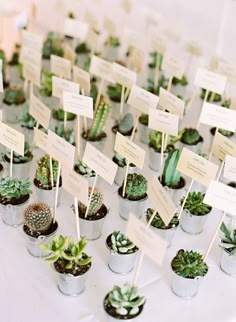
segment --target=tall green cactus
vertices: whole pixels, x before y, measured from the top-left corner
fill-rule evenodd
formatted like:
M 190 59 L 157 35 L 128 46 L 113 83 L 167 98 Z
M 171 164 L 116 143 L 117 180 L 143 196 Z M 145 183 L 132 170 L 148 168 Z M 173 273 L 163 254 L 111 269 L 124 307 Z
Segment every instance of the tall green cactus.
M 104 127 L 108 118 L 110 110 L 110 105 L 107 104 L 107 103 L 103 103 L 99 105 L 94 118 L 91 129 L 89 130 L 88 139 L 93 140 L 97 139 L 102 133 L 104 129 Z
M 180 156 L 181 153 L 179 149 L 174 149 L 169 153 L 164 165 L 164 168 L 162 177 L 162 181 L 165 186 L 167 186 L 171 187 L 176 186 L 179 184 L 181 177 L 180 171 L 176 170 L 177 164 L 179 160 Z

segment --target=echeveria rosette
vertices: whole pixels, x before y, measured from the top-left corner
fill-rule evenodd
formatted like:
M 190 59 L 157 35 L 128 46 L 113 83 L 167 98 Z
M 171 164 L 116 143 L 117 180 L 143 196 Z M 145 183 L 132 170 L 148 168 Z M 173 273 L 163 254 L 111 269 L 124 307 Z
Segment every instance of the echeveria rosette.
M 223 221 L 220 228 L 221 234 L 220 238 L 221 238 L 220 248 L 221 246 L 226 252 L 232 256 L 236 256 L 236 230 L 234 226 L 229 224 L 227 226 Z
M 19 199 L 24 196 L 29 195 L 33 192 L 30 188 L 31 186 L 31 182 L 27 179 L 24 178 L 20 179 L 9 177 L 7 177 L 0 180 L 0 195 L 1 199 L 5 202 L 11 201 L 13 199 Z

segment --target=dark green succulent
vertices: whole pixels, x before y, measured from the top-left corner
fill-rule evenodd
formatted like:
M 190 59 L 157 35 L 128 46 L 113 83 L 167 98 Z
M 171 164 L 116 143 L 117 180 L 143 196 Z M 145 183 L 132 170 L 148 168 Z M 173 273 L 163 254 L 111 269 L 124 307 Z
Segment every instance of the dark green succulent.
M 219 94 L 215 93 L 214 97 L 213 102 L 220 102 L 222 100 L 222 96 Z M 205 89 L 201 89 L 201 99 L 204 99 L 206 92 L 206 90 Z M 207 98 L 207 101 L 211 101 L 210 100 L 212 94 L 213 93 L 209 91 Z
M 183 277 L 193 279 L 198 277 L 202 277 L 206 275 L 208 271 L 208 266 L 203 260 L 203 256 L 199 253 L 197 252 L 180 249 L 172 260 L 171 263 L 172 270 L 178 275 Z
M 108 45 L 112 47 L 116 48 L 120 46 L 120 42 L 118 37 L 108 36 L 110 37 L 106 40 L 105 45 L 105 46 L 109 46 Z
M 46 96 L 48 97 L 52 95 L 52 78 L 53 74 L 47 70 L 45 69 L 43 69 L 42 72 L 42 80 L 40 89 L 40 93 L 44 96 Z
M 37 162 L 37 167 L 35 176 L 35 180 L 37 184 L 40 188 L 50 190 L 52 189 L 50 171 L 50 156 L 46 154 Z M 53 179 L 53 187 L 57 186 L 56 185 L 56 181 L 58 172 L 58 161 L 57 161 L 53 159 L 52 161 Z
M 37 123 L 37 122 L 31 114 L 26 110 L 23 112 L 22 113 L 20 117 L 21 127 L 26 128 L 32 130 L 33 130 Z
M 88 48 L 86 43 L 84 42 L 80 43 L 76 48 L 75 51 L 78 55 L 81 54 L 86 54 L 90 53 L 90 49 Z
M 148 126 L 149 116 L 148 114 L 141 114 L 139 118 L 139 122 L 144 125 L 147 126 Z
M 17 200 L 23 197 L 31 194 L 32 192 L 30 188 L 31 186 L 31 182 L 27 179 L 24 178 L 20 179 L 9 177 L 7 177 L 0 180 L 0 194 L 1 202 L 2 204 L 6 204 L 10 203 L 12 199 L 16 199 Z
M 126 164 L 126 159 L 124 157 L 120 155 L 116 152 L 115 153 L 112 160 L 114 161 L 112 162 L 115 162 L 118 166 L 123 168 L 124 167 L 125 167 L 127 163 Z
M 137 249 L 137 248 L 125 235 L 125 234 L 119 231 L 115 231 L 110 235 L 111 245 L 111 249 L 115 252 L 123 254 L 127 254 L 134 253 Z
M 165 160 L 163 173 L 162 176 L 162 182 L 164 186 L 169 186 L 167 187 L 173 188 L 178 186 L 181 180 L 181 173 L 176 169 L 180 156 L 181 153 L 179 149 L 173 149 L 173 150 L 169 152 L 166 160 Z
M 89 72 L 90 67 L 91 63 L 91 58 L 92 57 L 88 56 L 86 61 L 85 61 L 83 69 L 88 72 Z
M 108 85 L 107 88 L 107 94 L 112 101 L 115 102 L 119 103 L 121 101 L 121 97 L 122 87 L 120 84 L 115 84 L 117 85 Z
M 44 43 L 43 46 L 43 51 L 42 49 L 44 59 L 50 59 L 51 54 L 62 57 L 64 56 L 64 51 L 62 45 L 62 40 L 59 34 L 54 32 L 50 31 L 47 36 L 47 38 Z
M 221 225 L 220 229 L 221 233 L 221 240 L 220 247 L 221 247 L 229 254 L 233 256 L 235 256 L 236 254 L 236 231 L 235 227 L 232 226 L 234 225 L 227 225 L 223 222 Z
M 65 111 L 61 108 L 57 109 L 52 111 L 53 118 L 59 121 L 64 121 L 64 119 Z M 76 114 L 70 113 L 72 112 L 67 112 L 67 121 L 71 121 L 75 119 L 76 118 Z
M 18 65 L 19 64 L 20 50 L 20 46 L 21 45 L 17 44 L 15 46 L 14 52 L 12 54 L 10 62 L 9 60 L 9 65 L 14 66 Z
M 175 214 L 168 225 L 167 227 L 158 213 L 157 212 L 151 223 L 151 227 L 152 226 L 156 228 L 163 229 L 170 229 L 178 226 L 179 225 L 179 221 L 178 216 L 179 215 Z M 146 212 L 146 218 L 148 223 L 153 214 L 154 210 L 150 208 L 148 208 Z
M 149 134 L 149 146 L 155 150 L 155 151 L 159 153 L 161 152 L 162 138 L 163 133 L 159 131 L 151 131 Z M 168 135 L 168 140 L 166 150 L 163 152 L 169 152 L 174 149 L 174 144 L 178 141 L 177 137 L 169 136 Z
M 24 154 L 23 156 L 19 154 L 14 151 L 13 154 L 13 163 L 16 164 L 20 164 L 30 162 L 33 158 L 33 156 L 30 144 L 27 142 L 25 142 L 24 149 Z M 5 158 L 9 163 L 10 161 L 11 150 L 7 149 L 5 156 Z
M 157 54 L 158 54 L 155 50 L 154 52 L 150 52 L 149 55 L 152 59 L 152 60 L 148 65 L 148 67 L 152 69 L 156 68 L 157 60 Z M 160 56 L 160 64 L 159 69 L 161 72 L 161 68 L 163 59 L 163 55 L 159 54 Z
M 101 137 L 104 130 L 104 128 L 108 119 L 108 118 L 110 111 L 110 105 L 106 103 L 102 102 L 98 107 L 94 117 L 93 122 L 90 129 L 89 130 L 88 135 L 88 139 L 91 140 L 97 140 Z
M 24 91 L 23 88 L 20 87 L 15 85 L 16 86 L 11 86 L 6 89 L 5 88 L 3 102 L 8 105 L 19 105 L 24 103 L 26 98 L 25 97 Z
M 96 82 L 92 81 L 91 84 L 90 95 L 93 99 L 93 103 L 94 107 L 97 99 L 98 92 L 98 88 L 96 84 Z
M 147 180 L 142 174 L 132 173 L 133 174 L 128 174 L 127 179 L 125 190 L 125 197 L 130 200 L 139 200 L 143 199 L 146 195 L 147 189 Z M 123 189 L 123 184 L 122 187 Z
M 180 79 L 176 78 L 175 76 L 172 81 L 172 85 L 177 86 L 175 85 L 186 86 L 188 85 L 188 80 L 186 76 L 184 74 L 183 77 Z
M 148 85 L 146 89 L 148 91 L 151 93 L 156 94 L 154 95 L 159 95 L 160 87 L 165 88 L 163 89 L 167 89 L 168 85 L 168 79 L 163 75 L 161 75 L 158 81 L 157 87 L 154 86 L 154 82 L 153 80 L 149 78 L 148 81 Z
M 86 176 L 91 177 L 95 177 L 96 174 L 95 171 L 88 167 L 83 161 L 79 160 L 78 160 L 75 165 L 74 168 L 75 171 L 80 174 Z
M 189 192 L 184 207 L 184 209 L 188 210 L 190 213 L 191 214 L 197 216 L 203 216 L 207 214 L 211 211 L 212 208 L 208 205 L 204 203 L 203 202 L 204 196 L 205 195 L 200 192 Z M 181 206 L 184 200 L 184 197 L 180 200 L 180 201 Z
M 59 125 L 61 126 L 55 126 L 51 127 L 51 130 L 55 133 L 62 138 L 63 138 L 68 142 L 73 145 L 75 145 L 75 133 L 74 128 L 67 128 L 65 129 L 63 124 Z
M 182 142 L 189 145 L 195 145 L 201 141 L 202 139 L 197 129 L 191 128 L 185 128 L 182 132 L 181 142 Z

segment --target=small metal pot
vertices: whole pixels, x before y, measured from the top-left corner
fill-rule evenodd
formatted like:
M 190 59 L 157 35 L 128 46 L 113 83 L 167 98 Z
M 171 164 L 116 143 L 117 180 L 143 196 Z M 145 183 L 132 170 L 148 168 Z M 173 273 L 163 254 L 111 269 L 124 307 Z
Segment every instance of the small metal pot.
M 125 176 L 126 166 L 122 167 L 118 166 L 116 174 L 114 181 L 118 186 L 121 186 L 123 182 Z M 136 167 L 130 165 L 129 168 L 129 173 L 134 173 L 136 169 Z
M 81 236 L 87 236 L 85 237 L 89 240 L 95 240 L 99 238 L 101 236 L 103 227 L 106 217 L 105 215 L 103 218 L 96 220 L 90 220 L 84 219 L 79 217 L 80 228 L 80 232 Z
M 202 277 L 197 277 L 192 279 L 190 278 L 185 278 L 176 274 L 172 269 L 173 274 L 172 277 L 172 281 L 171 288 L 174 294 L 175 294 L 180 297 L 187 299 L 190 299 L 195 296 L 198 292 L 201 280 L 202 280 Z
M 33 163 L 32 159 L 31 161 L 23 163 L 13 163 L 12 171 L 13 173 L 13 177 L 16 178 L 20 178 L 18 179 L 25 178 L 29 178 L 30 176 L 31 167 Z M 7 166 L 8 172 L 9 174 L 10 164 L 5 158 L 5 163 Z
M 120 102 L 116 102 L 111 100 L 112 107 L 111 110 L 111 118 L 117 120 L 121 119 L 120 118 Z M 124 103 L 123 110 L 122 116 L 123 115 L 124 115 L 128 113 L 130 108 L 129 109 L 129 105 L 126 103 Z
M 33 129 L 24 128 L 26 127 L 21 127 L 21 131 L 20 132 L 24 134 L 25 138 L 25 142 L 28 142 L 32 147 L 33 143 L 34 131 Z
M 24 211 L 28 204 L 30 199 L 30 197 L 29 196 L 28 200 L 21 204 L 17 205 L 12 205 L 10 204 L 6 205 L 0 204 L 1 213 L 2 215 L 2 219 L 4 223 L 10 226 L 16 227 L 21 225 L 24 221 Z
M 180 220 L 180 225 L 183 230 L 188 233 L 194 235 L 198 234 L 202 232 L 206 221 L 208 217 L 208 214 L 204 215 L 199 215 L 201 216 L 196 215 L 192 215 L 187 209 L 184 209 Z
M 157 152 L 151 147 L 150 146 L 148 150 L 149 152 L 149 168 L 153 170 L 154 171 L 160 171 L 161 155 L 161 153 Z M 167 156 L 167 155 L 165 152 L 163 155 L 163 164 L 165 160 Z
M 236 276 L 236 257 L 235 255 L 231 255 L 229 252 L 224 249 L 222 249 L 221 258 L 220 266 L 222 270 L 223 271 L 227 274 L 232 276 Z
M 167 242 L 167 247 L 168 249 L 171 245 L 173 240 L 178 226 L 173 227 L 168 229 L 163 229 L 157 228 L 151 225 L 150 224 L 150 229 L 160 236 L 161 238 Z
M 34 184 L 34 186 L 36 190 L 37 200 L 45 203 L 49 205 L 49 207 L 54 208 L 55 198 L 56 189 L 55 188 L 52 190 L 47 190 L 39 188 Z M 58 194 L 58 198 L 57 207 L 59 206 L 62 192 L 62 187 L 59 187 Z
M 58 229 L 58 225 L 56 221 L 56 226 L 55 230 L 51 233 L 47 235 L 42 235 L 38 237 L 36 237 L 38 238 L 28 235 L 25 231 L 23 226 L 23 231 L 25 234 L 27 238 L 27 248 L 29 253 L 33 256 L 38 258 L 42 258 L 46 257 L 51 254 L 50 253 L 43 250 L 39 247 L 40 244 L 45 243 L 50 243 L 53 238 L 56 234 Z
M 164 188 L 168 193 L 170 197 L 174 203 L 175 205 L 179 205 L 179 202 L 185 194 L 186 193 L 185 184 L 184 185 L 182 188 L 178 189 L 173 189 L 167 186 L 164 186 Z M 186 181 L 183 178 L 184 182 Z
M 141 124 L 143 123 L 138 122 L 138 128 L 139 138 L 142 143 L 147 144 L 149 143 L 149 135 L 151 131 L 151 130 L 148 126 Z
M 129 214 L 132 212 L 137 218 L 141 218 L 144 213 L 144 209 L 146 205 L 146 202 L 148 198 L 147 196 L 144 198 L 140 200 L 135 201 L 124 198 L 119 195 L 119 192 L 118 194 L 119 210 L 119 214 L 122 219 L 127 220 L 128 220 Z
M 17 105 L 12 104 L 10 105 L 4 104 L 3 107 L 4 108 L 3 113 L 3 118 L 6 124 L 7 123 L 14 124 L 19 122 L 20 115 L 21 115 L 24 110 L 26 106 L 26 103 L 21 103 L 23 104 Z
M 102 152 L 104 149 L 105 144 L 107 139 L 107 137 L 104 137 L 104 138 L 98 141 L 89 141 L 83 138 L 81 141 L 82 145 L 82 151 L 85 151 L 85 149 L 87 142 L 94 146 L 96 149 Z
M 200 152 L 198 151 L 202 151 L 203 141 L 198 142 L 198 143 L 193 145 L 187 144 L 184 143 L 180 141 L 179 144 L 180 149 L 182 149 L 184 147 L 195 153 Z

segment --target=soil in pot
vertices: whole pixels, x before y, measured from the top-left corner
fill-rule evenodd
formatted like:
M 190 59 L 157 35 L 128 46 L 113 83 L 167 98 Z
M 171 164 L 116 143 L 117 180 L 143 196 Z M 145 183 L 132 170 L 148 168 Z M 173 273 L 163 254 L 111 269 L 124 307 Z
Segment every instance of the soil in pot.
M 53 222 L 55 223 L 52 223 L 48 229 L 42 233 L 43 232 L 38 232 L 30 230 L 26 225 L 23 225 L 23 231 L 29 236 L 34 238 L 38 238 L 40 236 L 46 236 L 50 235 L 55 231 L 56 231 L 58 227 L 58 223 L 57 222 Z
M 108 135 L 104 132 L 102 132 L 99 136 L 94 139 L 89 138 L 88 134 L 90 133 L 86 132 L 88 133 L 84 132 L 82 134 L 82 138 L 86 140 L 87 141 L 94 142 L 101 141 L 101 140 L 106 138 L 107 136 Z
M 68 262 L 62 259 L 58 259 L 54 264 L 54 267 L 57 272 L 63 274 L 70 274 L 74 276 L 79 276 L 84 274 L 89 270 L 91 266 L 91 261 L 89 264 L 85 265 L 78 265 L 74 263 L 73 262 L 72 268 L 68 269 L 64 268 L 67 263 Z M 88 255 L 84 254 L 82 255 L 82 259 L 87 259 L 88 257 Z
M 18 205 L 22 204 L 28 200 L 30 196 L 29 194 L 22 196 L 19 198 L 13 198 L 10 200 L 6 200 L 4 197 L 0 196 L 0 202 L 2 205 L 6 205 L 10 204 L 14 206 L 14 205 Z
M 228 131 L 227 130 L 223 130 L 219 129 L 218 132 L 226 137 L 232 137 L 234 134 L 234 132 Z M 216 131 L 216 127 L 214 127 L 210 129 L 210 133 L 214 136 Z
M 145 195 L 139 198 L 127 198 L 125 194 L 124 198 L 122 195 L 123 187 L 121 187 L 118 189 L 118 193 L 120 196 L 121 197 L 124 199 L 126 199 L 132 201 L 139 201 L 143 200 L 147 198 L 147 194 L 145 192 Z
M 52 188 L 50 184 L 48 187 L 42 186 L 42 185 L 35 177 L 34 181 L 33 181 L 36 187 L 43 190 L 50 190 L 48 191 L 52 190 Z M 62 178 L 60 177 L 59 183 L 59 187 L 63 186 L 62 185 Z M 52 187 L 55 188 L 55 187 L 56 186 Z
M 167 187 L 174 190 L 182 189 L 185 185 L 186 183 L 185 179 L 182 177 L 181 176 L 180 181 L 177 185 L 173 185 L 167 186 L 165 187 Z M 166 186 L 164 184 L 165 183 L 161 182 L 162 186 Z M 160 181 L 160 177 L 158 177 L 159 182 Z
M 108 210 L 106 206 L 103 204 L 99 211 L 95 214 L 89 215 L 85 218 L 85 212 L 82 212 L 80 208 L 78 209 L 79 211 L 79 217 L 85 220 L 91 221 L 95 221 L 103 218 L 108 214 Z
M 112 129 L 111 129 L 114 134 L 116 134 L 118 132 L 125 136 L 131 136 L 133 130 L 133 126 L 128 132 L 122 133 L 119 129 L 119 125 L 117 124 L 113 126 Z M 135 133 L 137 131 L 136 129 Z

